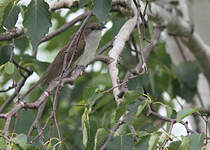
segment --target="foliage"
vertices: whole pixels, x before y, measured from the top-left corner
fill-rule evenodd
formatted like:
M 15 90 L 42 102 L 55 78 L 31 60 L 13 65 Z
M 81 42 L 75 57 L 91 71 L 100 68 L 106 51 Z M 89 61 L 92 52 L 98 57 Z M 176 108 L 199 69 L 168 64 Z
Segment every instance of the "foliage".
M 119 149 L 124 150 L 154 150 L 159 148 L 164 140 L 170 138 L 167 136 L 169 128 L 165 129 L 164 125 L 169 123 L 151 114 L 148 114 L 148 105 L 152 106 L 152 111 L 157 112 L 163 106 L 167 111 L 167 117 L 173 119 L 177 122 L 181 121 L 186 117 L 196 113 L 199 115 L 198 108 L 185 108 L 179 111 L 175 110 L 174 101 L 178 96 L 182 98 L 188 103 L 193 103 L 193 98 L 197 91 L 196 86 L 200 70 L 196 61 L 192 61 L 184 62 L 175 66 L 166 51 L 166 44 L 162 41 L 158 41 L 157 46 L 153 48 L 152 52 L 147 59 L 148 72 L 140 76 L 128 80 L 127 85 L 128 89 L 123 96 L 124 100 L 118 107 L 111 92 L 102 93 L 113 86 L 106 65 L 99 62 L 95 62 L 91 66 L 90 71 L 86 71 L 82 76 L 77 79 L 73 86 L 66 86 L 62 89 L 57 108 L 56 113 L 58 125 L 62 136 L 62 141 L 60 141 L 55 124 L 47 126 L 43 134 L 45 140 L 42 143 L 38 137 L 32 144 L 27 143 L 36 137 L 37 132 L 33 132 L 31 136 L 26 136 L 37 114 L 35 110 L 23 109 L 17 114 L 17 121 L 12 117 L 10 128 L 9 141 L 6 140 L 3 133 L 5 121 L 0 121 L 0 149 L 11 148 L 15 150 L 24 149 L 36 150 L 41 149 L 58 149 L 61 143 L 63 149 L 74 150 L 84 149 L 87 150 L 96 150 L 100 148 L 107 136 L 111 133 L 110 130 L 120 119 L 124 114 L 126 117 L 122 124 L 113 132 L 113 136 L 107 145 L 107 150 L 115 150 Z M 32 0 L 28 6 L 24 6 L 13 0 L 0 0 L 0 29 L 1 33 L 14 28 L 17 24 L 18 15 L 22 15 L 23 21 L 21 24 L 25 27 L 25 34 L 19 37 L 15 38 L 15 42 L 9 41 L 4 41 L 0 43 L 0 90 L 7 89 L 13 82 L 17 83 L 26 71 L 15 65 L 10 56 L 15 46 L 15 54 L 13 59 L 20 65 L 25 68 L 29 68 L 40 76 L 44 73 L 49 63 L 38 60 L 28 52 L 40 51 L 48 53 L 56 52 L 63 47 L 69 40 L 73 34 L 78 29 L 78 25 L 74 25 L 69 29 L 58 35 L 43 46 L 39 48 L 40 40 L 49 33 L 56 30 L 68 22 L 68 17 L 76 11 L 84 7 L 93 11 L 94 16 L 89 20 L 104 23 L 112 22 L 112 27 L 106 31 L 100 43 L 100 47 L 115 37 L 124 23 L 130 18 L 119 12 L 112 11 L 112 0 L 81 0 L 79 5 L 74 8 L 68 10 L 67 14 L 63 15 L 63 10 L 57 10 L 50 13 L 48 4 L 43 0 Z M 134 44 L 138 45 L 138 39 L 137 30 L 133 30 L 134 43 L 129 46 L 132 41 L 131 37 L 127 42 L 118 65 L 120 72 L 120 79 L 122 80 L 127 72 L 134 69 L 140 59 L 140 55 L 136 56 Z M 204 134 L 194 133 L 180 138 L 171 136 L 171 141 L 166 146 L 168 150 L 188 150 L 186 149 L 197 150 L 201 149 L 204 145 Z M 43 127 L 52 110 L 54 95 L 52 95 L 46 106 L 42 117 L 40 121 L 40 127 Z M 46 87 L 40 86 L 26 98 L 26 102 L 34 102 L 41 94 Z M 146 39 L 150 39 L 153 35 L 153 24 L 149 21 L 148 25 L 145 30 L 146 34 Z M 11 96 L 11 92 L 0 93 L 0 107 Z M 167 102 L 163 97 L 163 93 L 168 93 L 170 98 Z M 15 102 L 11 103 L 4 112 L 11 110 Z M 129 129 L 132 124 L 137 133 L 132 133 Z M 102 66 L 97 70 L 93 67 L 98 64 Z M 135 142 L 135 136 L 140 140 Z M 148 44 L 144 41 L 143 46 Z M 14 126 L 16 129 L 13 133 Z

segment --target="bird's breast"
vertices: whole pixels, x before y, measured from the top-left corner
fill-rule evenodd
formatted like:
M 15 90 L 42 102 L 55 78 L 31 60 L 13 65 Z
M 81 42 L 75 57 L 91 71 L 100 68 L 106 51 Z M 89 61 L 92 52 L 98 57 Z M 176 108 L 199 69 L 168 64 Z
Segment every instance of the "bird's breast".
M 98 48 L 99 43 L 101 39 L 101 31 L 93 31 L 93 32 L 89 34 L 86 38 L 86 43 L 84 52 L 80 57 L 78 60 L 79 61 L 75 64 L 85 66 L 94 58 L 96 53 L 96 49 Z

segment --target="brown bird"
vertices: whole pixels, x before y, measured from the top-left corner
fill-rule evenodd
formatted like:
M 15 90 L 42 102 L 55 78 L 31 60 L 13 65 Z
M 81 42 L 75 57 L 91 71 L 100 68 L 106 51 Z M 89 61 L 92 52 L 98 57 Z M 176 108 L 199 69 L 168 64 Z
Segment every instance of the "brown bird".
M 78 42 L 78 46 L 77 51 L 75 51 L 74 57 L 73 57 L 71 65 L 69 69 L 71 69 L 76 65 L 86 66 L 94 57 L 101 38 L 101 30 L 105 27 L 98 23 L 90 23 L 84 30 L 81 35 L 81 37 Z M 44 82 L 44 84 L 48 84 L 49 83 L 58 77 L 61 73 L 63 66 L 65 51 L 70 44 L 71 40 L 70 41 L 65 47 L 61 49 L 53 61 L 49 66 L 46 71 L 42 76 L 26 93 L 22 95 L 19 99 L 22 99 L 30 93 L 39 83 Z M 67 65 L 69 63 L 76 47 L 76 39 L 73 43 L 71 48 L 67 56 Z

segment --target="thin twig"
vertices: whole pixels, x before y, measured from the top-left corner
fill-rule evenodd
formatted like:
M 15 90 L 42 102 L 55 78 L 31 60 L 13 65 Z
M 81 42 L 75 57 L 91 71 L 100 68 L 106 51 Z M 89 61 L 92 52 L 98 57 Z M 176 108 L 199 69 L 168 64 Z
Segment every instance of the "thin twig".
M 179 51 L 180 51 L 181 54 L 183 59 L 185 60 L 183 61 L 187 61 L 187 59 L 184 53 L 184 51 L 179 40 L 176 36 L 173 36 L 176 43 Z
M 34 141 L 43 134 L 44 131 L 47 126 L 48 122 L 52 119 L 53 115 L 52 112 L 51 114 L 47 119 L 44 125 L 41 130 L 29 143 L 33 143 L 33 141 Z
M 12 85 L 13 86 L 9 86 L 7 89 L 3 90 L 0 90 L 0 93 L 6 92 L 16 87 L 18 85 L 16 84 L 15 83 L 13 79 L 12 82 L 13 80 Z M 11 40 L 13 41 L 12 48 L 10 56 L 10 60 L 8 61 L 13 62 L 14 54 L 14 38 Z
M 167 137 L 168 136 L 166 139 L 165 139 L 160 147 L 160 150 L 164 150 L 165 145 L 166 145 L 170 138 L 169 135 L 170 136 L 172 131 L 174 123 L 173 120 L 171 123 L 170 121 L 170 125 L 169 129 Z
M 206 131 L 206 146 L 208 143 L 208 139 L 207 141 L 208 133 L 208 121 L 209 120 L 205 119 L 206 126 L 205 129 L 206 127 L 205 133 Z
M 14 27 L 13 29 L 9 30 L 4 33 L 3 32 L 0 36 L 0 41 L 4 41 L 5 40 L 10 41 L 10 40 L 18 37 L 24 34 L 24 28 L 19 28 L 21 29 Z
M 141 60 L 142 64 L 142 68 L 147 72 L 147 68 L 145 60 L 142 49 L 142 44 L 141 39 L 142 41 L 141 37 L 140 24 L 140 16 L 141 12 L 140 8 L 141 6 L 139 2 L 139 0 L 133 0 L 135 4 L 138 4 L 136 5 L 137 9 L 137 27 L 138 35 L 139 45 Z
M 96 61 L 101 61 L 107 64 L 110 64 L 112 62 L 112 58 L 111 58 L 107 56 L 100 55 L 96 55 L 93 60 L 90 61 L 87 66 L 92 63 Z
M 12 86 L 11 86 L 4 90 L 0 90 L 0 93 L 7 92 L 12 89 L 16 87 L 18 85 L 13 82 Z
M 131 79 L 137 78 L 138 77 L 143 74 L 145 73 L 143 72 L 139 73 L 136 75 L 134 75 L 130 77 L 129 77 L 124 81 L 123 82 L 118 84 L 118 85 L 106 90 L 100 93 L 103 94 L 108 93 L 109 92 L 116 88 L 121 86 L 125 84 Z
M 112 40 L 108 42 L 102 47 L 97 51 L 96 55 L 100 55 L 106 50 L 111 47 L 112 47 L 114 39 L 112 39 Z
M 161 120 L 169 122 L 176 122 L 176 120 L 174 119 L 170 119 L 172 118 L 165 117 L 156 112 L 152 110 L 150 104 L 148 104 L 147 107 L 147 116 L 153 115 L 157 117 Z
M 31 126 L 28 132 L 27 136 L 31 136 L 32 133 L 35 128 L 36 130 L 39 125 L 39 122 L 43 114 L 45 106 L 46 106 L 47 102 L 47 100 L 45 101 L 39 106 L 38 111 L 36 117 Z
M 176 119 L 172 119 L 167 117 L 165 117 L 156 112 L 152 110 L 150 104 L 148 104 L 147 107 L 147 116 L 152 115 L 156 116 L 157 117 L 161 120 L 169 122 L 178 123 L 182 124 L 185 128 L 187 132 L 187 134 L 192 133 L 196 133 L 196 132 L 190 129 L 188 125 L 188 124 L 187 120 L 186 122 L 183 121 L 177 122 Z
M 44 144 L 45 143 L 44 136 L 45 135 L 41 134 L 40 138 L 39 138 L 41 143 Z M 37 130 L 39 134 L 41 131 L 40 125 L 38 123 L 37 126 Z
M 143 13 L 143 17 L 145 17 L 148 4 L 149 4 L 149 0 L 146 0 L 146 3 L 145 8 Z
M 157 41 L 158 39 L 162 30 L 162 28 L 157 28 L 157 26 L 154 30 L 154 34 L 151 39 L 151 42 L 149 43 L 148 44 L 143 50 L 144 52 L 144 56 L 146 60 L 147 58 L 151 52 L 154 46 L 155 47 L 157 43 Z M 143 75 L 144 72 L 145 74 L 145 71 L 142 66 L 143 65 L 142 62 L 142 61 L 138 63 L 135 68 L 134 71 L 128 71 L 125 76 L 123 80 L 123 81 L 127 81 L 128 78 L 134 74 L 132 73 L 138 74 L 141 70 Z M 126 84 L 124 84 L 121 89 L 121 91 L 119 95 L 119 97 L 122 97 L 125 92 L 127 91 L 127 87 Z M 135 43 L 136 42 L 132 43 L 135 44 Z
M 135 41 L 133 33 L 131 36 L 131 41 L 134 48 L 134 50 L 136 54 L 136 59 L 138 63 L 139 61 L 139 54 Z
M 133 136 L 134 136 L 135 142 L 138 142 L 139 140 L 139 139 L 133 125 L 129 125 L 129 128 Z
M 15 117 L 15 121 L 13 131 L 12 133 L 15 133 L 18 120 L 18 113 L 16 113 Z
M 39 44 L 40 44 L 53 38 L 57 35 L 65 31 L 72 26 L 78 22 L 84 19 L 87 15 L 87 13 L 83 13 L 85 14 L 82 14 L 77 17 L 68 23 L 65 24 L 61 27 L 55 31 L 50 33 L 39 42 Z
M 16 67 L 21 69 L 29 73 L 30 74 L 34 73 L 33 72 L 27 68 L 24 67 L 18 64 L 18 62 L 17 62 L 13 59 L 12 61 Z
M 138 2 L 139 12 L 142 22 L 142 29 L 143 33 L 142 31 L 143 35 L 143 40 L 144 40 L 148 41 L 146 40 L 145 31 L 145 19 L 140 9 L 141 6 L 138 0 L 136 1 L 138 1 L 137 4 Z M 147 6 L 146 4 L 144 11 L 146 10 Z M 139 25 L 140 25 L 140 24 L 139 23 Z
M 55 124 L 58 134 L 59 140 L 62 141 L 60 132 L 57 121 L 56 116 L 56 112 L 54 110 L 54 116 L 53 114 L 54 118 L 53 117 Z M 61 143 L 60 145 L 60 150 L 61 148 Z
M 14 53 L 15 43 L 15 39 L 13 37 L 12 42 L 12 48 L 10 56 L 10 60 L 8 61 L 12 62 L 14 57 Z
M 159 36 L 160 38 L 160 33 L 162 32 L 163 28 L 159 27 L 156 27 L 154 30 L 154 34 L 151 39 L 151 42 L 149 43 L 148 44 L 143 50 L 144 54 L 144 58 L 147 59 L 152 50 L 156 45 L 158 42 Z M 143 62 L 142 61 L 138 63 L 135 69 L 136 71 L 137 72 L 141 70 L 142 68 L 143 70 L 143 64 L 142 64 Z
M 49 130 L 49 139 L 51 139 L 53 134 L 53 120 L 51 120 Z
M 17 84 L 16 88 L 13 94 L 1 105 L 0 109 L 0 113 L 2 113 L 6 107 L 10 104 L 20 91 L 23 86 L 24 85 L 27 78 L 28 77 L 31 75 L 30 73 L 26 72 L 24 73 L 24 77 L 21 78 Z
M 11 119 L 11 116 L 7 116 L 7 117 L 4 127 L 4 136 L 7 137 L 9 136 L 9 127 Z
M 187 132 L 187 134 L 192 133 L 197 133 L 195 131 L 191 130 L 188 126 L 188 122 L 186 121 L 187 122 L 182 121 L 178 122 L 183 125 L 185 128 Z

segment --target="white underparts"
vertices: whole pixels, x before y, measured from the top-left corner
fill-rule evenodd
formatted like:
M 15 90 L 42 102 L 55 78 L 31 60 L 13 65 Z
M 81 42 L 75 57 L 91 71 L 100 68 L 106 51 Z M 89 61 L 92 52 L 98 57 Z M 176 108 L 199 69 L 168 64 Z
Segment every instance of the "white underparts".
M 98 47 L 99 43 L 101 39 L 101 31 L 99 30 L 94 30 L 96 31 L 92 31 L 86 38 L 86 44 L 85 48 L 84 53 L 80 56 L 75 64 L 78 65 L 86 66 L 95 56 L 96 52 L 96 50 Z

